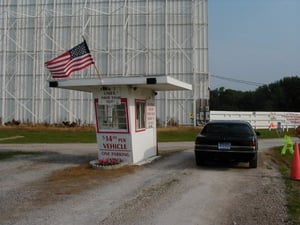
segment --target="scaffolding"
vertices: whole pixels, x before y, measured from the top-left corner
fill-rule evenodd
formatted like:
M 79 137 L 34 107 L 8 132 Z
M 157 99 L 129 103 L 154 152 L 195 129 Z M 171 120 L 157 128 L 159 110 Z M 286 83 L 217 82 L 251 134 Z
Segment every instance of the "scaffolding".
M 56 89 L 49 89 L 47 81 L 52 79 L 44 66 L 44 62 L 60 54 L 73 47 L 82 41 L 82 35 L 86 39 L 95 62 L 102 76 L 137 76 L 168 75 L 183 81 L 193 84 L 193 91 L 187 91 L 160 93 L 156 96 L 157 116 L 161 124 L 167 125 L 170 120 L 175 120 L 180 124 L 196 124 L 200 114 L 208 105 L 209 94 L 207 20 L 207 0 L 166 0 L 162 1 L 102 0 L 98 1 L 80 0 L 73 1 L 69 0 L 54 1 L 46 0 L 2 0 L 0 4 L 0 37 L 1 43 L 0 50 L 0 68 L 1 80 L 0 112 L 1 124 L 13 120 L 19 120 L 24 123 L 60 123 L 64 121 L 78 122 L 82 124 L 94 124 L 94 111 L 92 97 L 90 93 L 79 92 Z M 72 77 L 77 79 L 89 77 L 94 78 L 98 75 L 92 66 L 82 71 L 73 73 Z

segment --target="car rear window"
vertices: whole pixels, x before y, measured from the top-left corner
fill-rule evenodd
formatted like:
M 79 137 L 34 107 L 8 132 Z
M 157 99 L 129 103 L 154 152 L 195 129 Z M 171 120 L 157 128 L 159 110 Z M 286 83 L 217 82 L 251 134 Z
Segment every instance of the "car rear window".
M 207 124 L 204 128 L 201 133 L 204 135 L 227 135 L 240 136 L 244 136 L 253 135 L 253 132 L 251 128 L 245 124 L 229 124 L 223 123 L 225 124 Z

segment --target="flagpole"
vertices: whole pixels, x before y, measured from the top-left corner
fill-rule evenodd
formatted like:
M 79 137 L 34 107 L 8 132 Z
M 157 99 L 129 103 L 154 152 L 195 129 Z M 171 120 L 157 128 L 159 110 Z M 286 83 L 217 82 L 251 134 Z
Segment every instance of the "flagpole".
M 97 75 L 101 82 L 103 80 L 102 76 L 98 68 L 95 63 L 94 61 L 94 64 L 93 64 L 96 71 Z M 82 37 L 84 41 L 85 42 L 87 47 L 88 47 L 86 41 L 84 37 L 84 35 L 82 35 Z M 88 49 L 90 52 L 89 48 Z
M 98 77 L 102 82 L 103 79 L 101 73 L 100 73 L 98 68 L 97 67 L 95 63 L 94 62 L 94 67 L 98 76 Z

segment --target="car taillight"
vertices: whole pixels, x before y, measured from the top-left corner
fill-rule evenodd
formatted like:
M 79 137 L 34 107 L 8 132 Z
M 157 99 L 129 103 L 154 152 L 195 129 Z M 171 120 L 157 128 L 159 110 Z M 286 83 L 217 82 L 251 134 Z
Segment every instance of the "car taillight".
M 246 141 L 243 142 L 239 142 L 242 144 L 240 145 L 252 147 L 256 147 L 256 140 L 254 139 Z

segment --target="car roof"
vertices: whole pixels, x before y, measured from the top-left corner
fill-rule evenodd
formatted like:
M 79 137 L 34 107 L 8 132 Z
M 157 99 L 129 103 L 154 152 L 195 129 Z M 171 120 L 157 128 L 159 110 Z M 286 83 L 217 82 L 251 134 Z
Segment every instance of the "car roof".
M 206 124 L 242 124 L 249 125 L 251 124 L 247 121 L 241 120 L 214 120 L 210 121 Z

